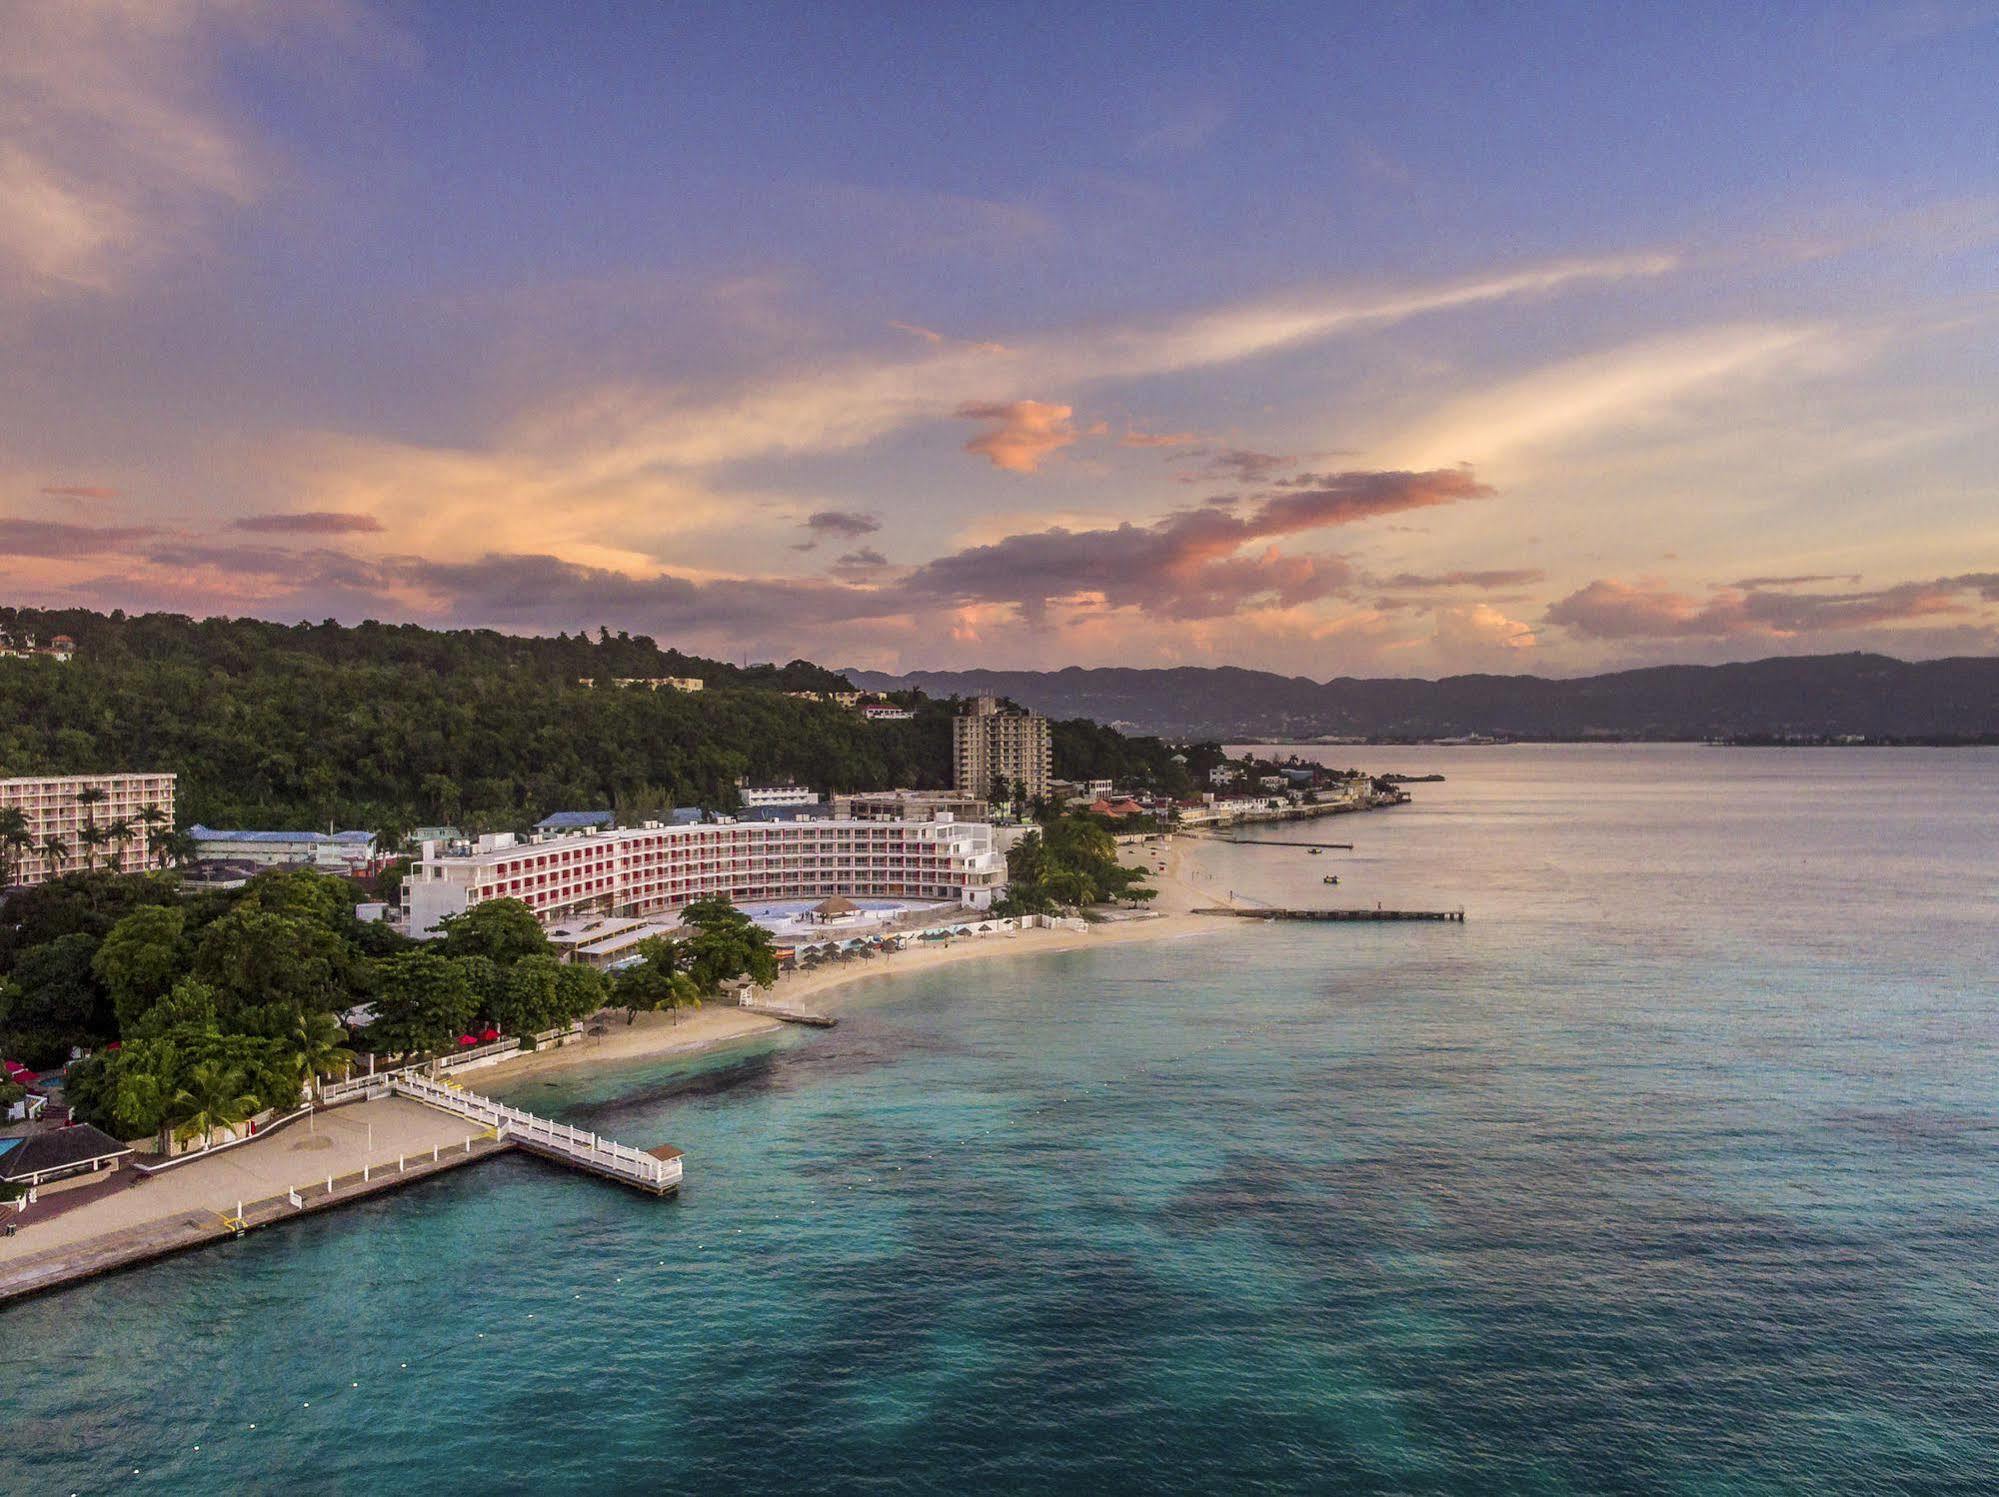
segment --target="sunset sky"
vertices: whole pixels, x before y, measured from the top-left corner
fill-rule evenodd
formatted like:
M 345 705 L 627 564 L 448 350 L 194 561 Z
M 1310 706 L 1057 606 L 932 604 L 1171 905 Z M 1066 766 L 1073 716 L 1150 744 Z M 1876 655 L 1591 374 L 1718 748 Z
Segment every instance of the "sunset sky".
M 0 2 L 0 603 L 570 629 L 609 624 L 701 652 L 883 668 L 1233 663 L 1313 676 L 1595 669 L 1868 648 L 1911 657 L 1999 650 L 1999 7 L 1978 3 L 1704 6 L 309 4 Z

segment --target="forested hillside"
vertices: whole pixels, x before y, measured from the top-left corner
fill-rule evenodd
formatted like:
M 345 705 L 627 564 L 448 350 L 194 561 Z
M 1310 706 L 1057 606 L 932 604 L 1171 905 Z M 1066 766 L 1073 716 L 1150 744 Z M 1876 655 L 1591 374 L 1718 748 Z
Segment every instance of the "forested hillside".
M 659 648 L 648 638 L 606 633 L 538 638 L 372 624 L 353 627 L 0 608 L 0 627 L 76 640 L 72 661 L 0 659 L 0 775 L 160 769 L 179 774 L 178 822 L 267 827 L 343 825 L 390 829 L 443 820 L 473 829 L 519 828 L 552 810 L 612 805 L 625 820 L 674 806 L 733 807 L 738 776 L 761 782 L 790 779 L 825 790 L 944 786 L 950 778 L 952 704 L 906 695 L 915 720 L 870 723 L 851 710 L 783 695 L 786 690 L 846 688 L 844 678 L 805 662 L 744 669 Z M 1158 741 L 1126 739 L 1088 722 L 1056 725 L 1057 774 L 1136 776 L 1172 789 L 1182 777 Z M 608 677 L 700 676 L 709 686 L 699 694 L 611 688 Z

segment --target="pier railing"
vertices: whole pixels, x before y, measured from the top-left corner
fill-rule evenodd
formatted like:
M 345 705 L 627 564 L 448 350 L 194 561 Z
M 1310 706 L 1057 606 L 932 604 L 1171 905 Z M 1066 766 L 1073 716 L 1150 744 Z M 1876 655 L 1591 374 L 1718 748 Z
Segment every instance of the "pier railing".
M 396 1092 L 483 1124 L 521 1146 L 556 1155 L 592 1170 L 660 1192 L 678 1187 L 684 1166 L 679 1158 L 661 1159 L 650 1153 L 413 1073 L 395 1075 L 392 1085 Z

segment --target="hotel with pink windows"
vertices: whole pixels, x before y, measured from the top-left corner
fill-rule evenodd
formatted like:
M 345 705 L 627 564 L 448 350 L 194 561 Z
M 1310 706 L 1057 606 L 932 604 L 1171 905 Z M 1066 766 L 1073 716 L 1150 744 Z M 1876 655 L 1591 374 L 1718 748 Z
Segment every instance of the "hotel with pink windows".
M 984 910 L 1005 891 L 1006 865 L 989 824 L 942 819 L 918 822 L 822 820 L 661 825 L 521 840 L 507 834 L 483 837 L 474 845 L 425 843 L 403 886 L 403 919 L 411 936 L 433 935 L 443 919 L 492 898 L 519 898 L 545 923 L 590 914 L 637 916 L 673 912 L 698 899 L 719 896 L 737 903 L 845 896 L 948 901 Z

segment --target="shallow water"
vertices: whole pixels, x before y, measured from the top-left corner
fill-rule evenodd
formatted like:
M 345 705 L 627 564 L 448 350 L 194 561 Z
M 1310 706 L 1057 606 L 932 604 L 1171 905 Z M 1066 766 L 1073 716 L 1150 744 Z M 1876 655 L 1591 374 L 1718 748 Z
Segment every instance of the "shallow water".
M 1392 812 L 1274 829 L 1273 840 L 1353 840 L 1354 853 L 1216 848 L 1217 885 L 1275 901 L 1465 905 L 1466 925 L 1224 927 L 1187 941 L 975 964 L 883 985 L 839 1027 L 688 1061 L 519 1084 L 510 1096 L 639 1145 L 671 1140 L 690 1156 L 684 1197 L 664 1206 L 518 1157 L 19 1307 L 0 1317 L 12 1357 L 0 1489 L 357 1491 L 391 1482 L 457 1490 L 922 1491 L 960 1489 L 1482 1492 L 1994 1491 L 1999 1468 L 1999 752 L 1553 749 L 1322 751 L 1451 779 Z

